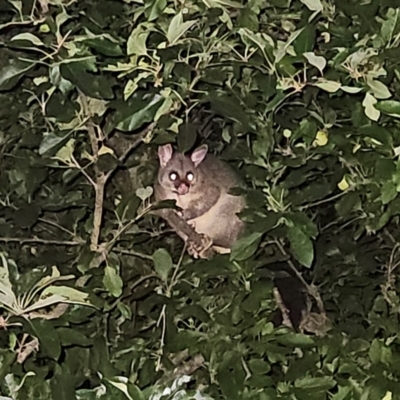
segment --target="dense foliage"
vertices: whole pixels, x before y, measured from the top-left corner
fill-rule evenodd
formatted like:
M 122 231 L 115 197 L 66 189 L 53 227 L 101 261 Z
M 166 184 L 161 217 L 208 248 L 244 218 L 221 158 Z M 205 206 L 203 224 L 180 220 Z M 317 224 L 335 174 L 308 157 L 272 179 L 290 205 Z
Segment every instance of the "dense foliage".
M 220 399 L 330 399 L 335 400 L 400 399 L 400 303 L 397 280 L 400 201 L 400 68 L 400 3 L 393 0 L 184 0 L 0 0 L 0 241 L 1 245 L 0 284 L 0 395 L 13 399 L 162 399 Z M 246 183 L 248 207 L 241 217 L 248 222 L 248 230 L 229 255 L 218 255 L 209 260 L 195 260 L 184 253 L 182 241 L 153 213 L 152 188 L 157 164 L 156 147 L 171 141 L 184 152 L 199 143 L 207 143 L 212 151 L 236 167 Z M 271 322 L 279 298 L 273 296 L 273 278 L 284 271 L 302 281 L 309 300 L 307 319 L 296 332 L 286 326 L 275 328 Z

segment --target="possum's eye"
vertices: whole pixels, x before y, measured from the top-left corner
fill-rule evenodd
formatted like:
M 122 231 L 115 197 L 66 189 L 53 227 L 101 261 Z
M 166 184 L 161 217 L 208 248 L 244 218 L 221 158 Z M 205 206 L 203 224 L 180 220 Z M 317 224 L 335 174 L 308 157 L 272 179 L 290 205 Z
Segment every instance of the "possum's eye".
M 175 172 L 171 172 L 169 175 L 170 180 L 173 181 L 174 181 L 178 178 L 178 174 Z
M 186 175 L 188 181 L 191 182 L 192 182 L 194 178 L 194 174 L 190 172 Z

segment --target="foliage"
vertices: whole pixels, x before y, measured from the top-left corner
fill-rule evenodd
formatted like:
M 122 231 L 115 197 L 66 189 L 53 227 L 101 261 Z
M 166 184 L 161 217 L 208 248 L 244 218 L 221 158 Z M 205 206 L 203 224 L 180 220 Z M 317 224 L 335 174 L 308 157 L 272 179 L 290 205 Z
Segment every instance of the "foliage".
M 0 1 L 0 134 L 1 156 L 0 193 L 0 239 L 3 249 L 0 276 L 1 325 L 0 392 L 3 398 L 20 399 L 317 399 L 400 399 L 399 315 L 396 275 L 400 255 L 397 243 L 400 208 L 400 137 L 399 4 L 388 0 L 248 0 L 190 0 L 183 2 L 166 0 Z M 219 255 L 210 260 L 193 260 L 182 252 L 182 242 L 153 215 L 152 186 L 157 165 L 156 146 L 173 141 L 183 151 L 198 143 L 206 141 L 214 152 L 237 167 L 247 184 L 248 207 L 241 217 L 248 222 L 248 231 L 230 255 Z M 276 307 L 273 295 L 273 265 L 288 262 L 321 296 L 333 327 L 324 336 L 295 332 L 285 327 L 274 328 L 271 319 Z

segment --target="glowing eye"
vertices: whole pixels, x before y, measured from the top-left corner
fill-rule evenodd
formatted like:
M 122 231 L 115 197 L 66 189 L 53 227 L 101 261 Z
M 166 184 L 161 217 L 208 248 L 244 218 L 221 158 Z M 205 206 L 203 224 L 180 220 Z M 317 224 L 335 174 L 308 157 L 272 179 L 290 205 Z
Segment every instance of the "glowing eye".
M 193 173 L 189 172 L 187 175 L 187 179 L 189 182 L 193 181 L 194 177 Z
M 177 173 L 173 172 L 171 172 L 169 176 L 169 177 L 171 181 L 175 181 L 178 177 Z

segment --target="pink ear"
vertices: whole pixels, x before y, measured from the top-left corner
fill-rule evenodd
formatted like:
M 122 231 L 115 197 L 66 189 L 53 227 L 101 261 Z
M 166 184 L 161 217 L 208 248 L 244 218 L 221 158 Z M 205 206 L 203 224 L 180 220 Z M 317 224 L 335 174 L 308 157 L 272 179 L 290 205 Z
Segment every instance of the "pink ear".
M 203 145 L 195 149 L 191 155 L 191 159 L 195 166 L 196 167 L 203 161 L 207 154 L 208 150 L 208 146 L 207 145 Z
M 161 167 L 165 167 L 166 165 L 170 160 L 172 156 L 173 152 L 173 150 L 171 144 L 165 144 L 167 145 L 159 146 L 158 151 L 158 155 Z

